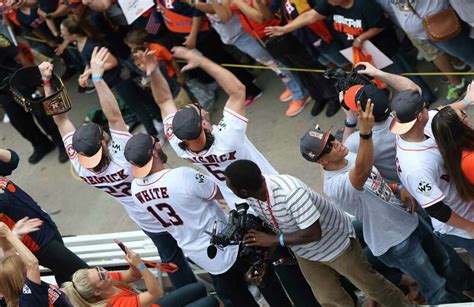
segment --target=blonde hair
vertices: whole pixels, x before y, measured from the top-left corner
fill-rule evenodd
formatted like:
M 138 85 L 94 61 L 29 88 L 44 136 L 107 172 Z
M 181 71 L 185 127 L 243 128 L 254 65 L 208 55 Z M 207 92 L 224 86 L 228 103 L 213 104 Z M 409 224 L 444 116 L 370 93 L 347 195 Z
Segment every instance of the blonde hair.
M 0 262 L 0 291 L 4 297 L 8 307 L 19 307 L 19 298 L 22 292 L 25 281 L 25 266 L 23 262 L 19 256 L 15 254 L 4 258 Z
M 89 274 L 88 269 L 80 269 L 73 274 L 71 282 L 66 282 L 62 285 L 62 289 L 66 294 L 73 305 L 79 307 L 104 307 L 109 306 L 108 302 L 108 298 L 96 302 L 97 296 L 93 295 L 97 289 L 94 285 L 89 278 Z M 122 288 L 129 288 L 128 284 L 119 281 L 113 280 L 112 282 L 112 286 L 116 286 Z

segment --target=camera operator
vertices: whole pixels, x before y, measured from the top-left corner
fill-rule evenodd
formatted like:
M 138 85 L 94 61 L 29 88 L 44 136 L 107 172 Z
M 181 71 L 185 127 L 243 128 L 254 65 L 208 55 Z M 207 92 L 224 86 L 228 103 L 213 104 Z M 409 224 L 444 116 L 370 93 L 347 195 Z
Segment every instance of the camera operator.
M 314 294 L 321 305 L 350 306 L 354 305 L 349 295 L 340 285 L 340 274 L 347 277 L 353 284 L 380 303 L 385 306 L 406 306 L 403 293 L 370 267 L 355 236 L 354 230 L 349 217 L 341 210 L 323 198 L 297 178 L 287 175 L 263 175 L 256 164 L 248 160 L 237 160 L 227 167 L 225 172 L 227 184 L 236 195 L 247 200 L 249 204 L 257 213 L 259 217 L 271 224 L 279 235 L 272 235 L 252 230 L 245 236 L 244 243 L 248 246 L 258 246 L 265 247 L 288 246 L 295 252 L 298 263 L 308 282 L 311 286 Z
M 221 250 L 216 250 L 216 254 L 212 255 L 206 250 L 211 238 L 208 233 L 216 219 L 221 222 L 226 221 L 226 215 L 215 199 L 222 197 L 216 184 L 206 176 L 188 167 L 181 167 L 170 169 L 164 167 L 167 157 L 162 150 L 157 139 L 149 135 L 139 133 L 130 138 L 125 147 L 124 154 L 128 162 L 132 163 L 132 173 L 135 178 L 132 183 L 131 191 L 136 205 L 143 208 L 144 214 L 148 213 L 171 234 L 188 257 L 205 270 L 209 272 L 218 295 L 224 302 L 225 306 L 258 306 L 248 288 L 244 276 L 243 264 L 238 257 L 239 251 L 238 246 L 230 246 Z M 267 272 L 270 276 L 264 286 L 258 285 L 264 296 L 271 306 L 292 306 L 278 279 L 270 268 Z

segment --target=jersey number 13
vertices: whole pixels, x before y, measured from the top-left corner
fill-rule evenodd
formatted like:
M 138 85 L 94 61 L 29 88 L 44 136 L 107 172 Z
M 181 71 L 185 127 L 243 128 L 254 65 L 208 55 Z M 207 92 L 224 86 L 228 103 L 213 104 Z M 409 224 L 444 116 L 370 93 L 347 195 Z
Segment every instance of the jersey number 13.
M 149 206 L 147 208 L 148 212 L 154 216 L 162 225 L 164 227 L 176 226 L 183 225 L 183 221 L 182 220 L 177 214 L 175 211 L 169 204 L 165 203 L 160 203 L 155 205 Z M 166 213 L 168 217 L 168 221 L 165 221 L 158 213 L 158 212 L 162 212 Z

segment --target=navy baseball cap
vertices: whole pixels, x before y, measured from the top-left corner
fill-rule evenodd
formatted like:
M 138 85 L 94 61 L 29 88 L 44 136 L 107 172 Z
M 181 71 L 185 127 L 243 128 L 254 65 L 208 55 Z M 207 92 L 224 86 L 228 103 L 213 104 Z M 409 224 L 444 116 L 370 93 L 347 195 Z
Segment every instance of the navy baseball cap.
M 77 153 L 79 162 L 82 167 L 90 169 L 96 167 L 100 163 L 102 156 L 102 146 L 101 142 L 103 135 L 103 129 L 98 125 L 94 123 L 86 123 L 77 129 L 74 133 L 72 141 L 72 146 Z
M 200 136 L 202 129 L 202 120 L 200 112 L 196 108 L 189 106 L 181 109 L 176 112 L 172 121 L 173 133 L 175 136 L 181 140 L 192 140 L 196 139 Z
M 394 114 L 394 118 L 391 123 L 390 127 L 390 131 L 395 134 L 401 135 L 407 133 L 415 125 L 418 114 L 424 109 L 426 105 L 421 95 L 418 91 L 414 90 L 405 90 L 400 92 L 395 95 L 391 102 L 391 108 Z
M 150 172 L 152 167 L 153 161 L 153 150 L 155 143 L 154 138 L 147 134 L 142 133 L 138 133 L 131 137 L 127 142 L 125 147 L 124 154 L 126 160 L 132 164 L 132 175 L 136 178 L 143 178 L 147 176 Z
M 368 99 L 371 99 L 371 101 L 374 105 L 373 113 L 375 122 L 380 122 L 385 120 L 389 116 L 390 112 L 390 102 L 385 92 L 374 85 L 356 85 L 349 88 L 344 94 L 344 102 L 347 107 L 353 111 L 358 112 L 357 105 L 357 101 L 360 101 L 361 103 L 362 110 L 366 110 L 365 109 Z
M 321 153 L 325 147 L 331 133 L 331 130 L 329 129 L 325 132 L 321 131 L 317 125 L 316 127 L 311 129 L 306 132 L 300 140 L 300 151 L 303 157 L 307 160 L 311 162 L 317 162 Z

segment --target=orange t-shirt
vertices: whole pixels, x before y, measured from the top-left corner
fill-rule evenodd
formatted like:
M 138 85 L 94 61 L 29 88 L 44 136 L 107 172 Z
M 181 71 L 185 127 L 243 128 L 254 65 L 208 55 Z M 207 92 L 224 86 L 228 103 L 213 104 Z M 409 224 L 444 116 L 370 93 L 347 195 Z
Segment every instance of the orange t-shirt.
M 274 26 L 278 26 L 281 21 L 275 18 L 273 20 L 266 22 L 258 22 L 244 15 L 235 3 L 231 4 L 232 11 L 239 15 L 243 27 L 246 31 L 250 35 L 257 40 L 266 37 L 264 30 L 267 27 Z M 245 3 L 251 6 L 253 5 L 253 0 L 244 0 Z
M 474 152 L 470 151 L 463 151 L 462 154 L 461 163 L 461 167 L 464 175 L 471 185 L 474 185 Z
M 115 307 L 140 307 L 139 294 L 128 288 L 121 288 L 123 292 L 109 299 L 108 302 L 109 305 Z M 119 272 L 109 272 L 109 276 L 113 279 L 118 281 L 122 281 L 122 274 Z M 159 307 L 159 304 L 152 304 L 151 307 Z
M 174 77 L 175 73 L 174 69 L 173 68 L 169 63 L 173 58 L 173 56 L 169 50 L 167 48 L 160 44 L 156 43 L 149 43 L 148 48 L 151 50 L 155 51 L 155 56 L 158 61 L 164 61 L 169 77 Z

